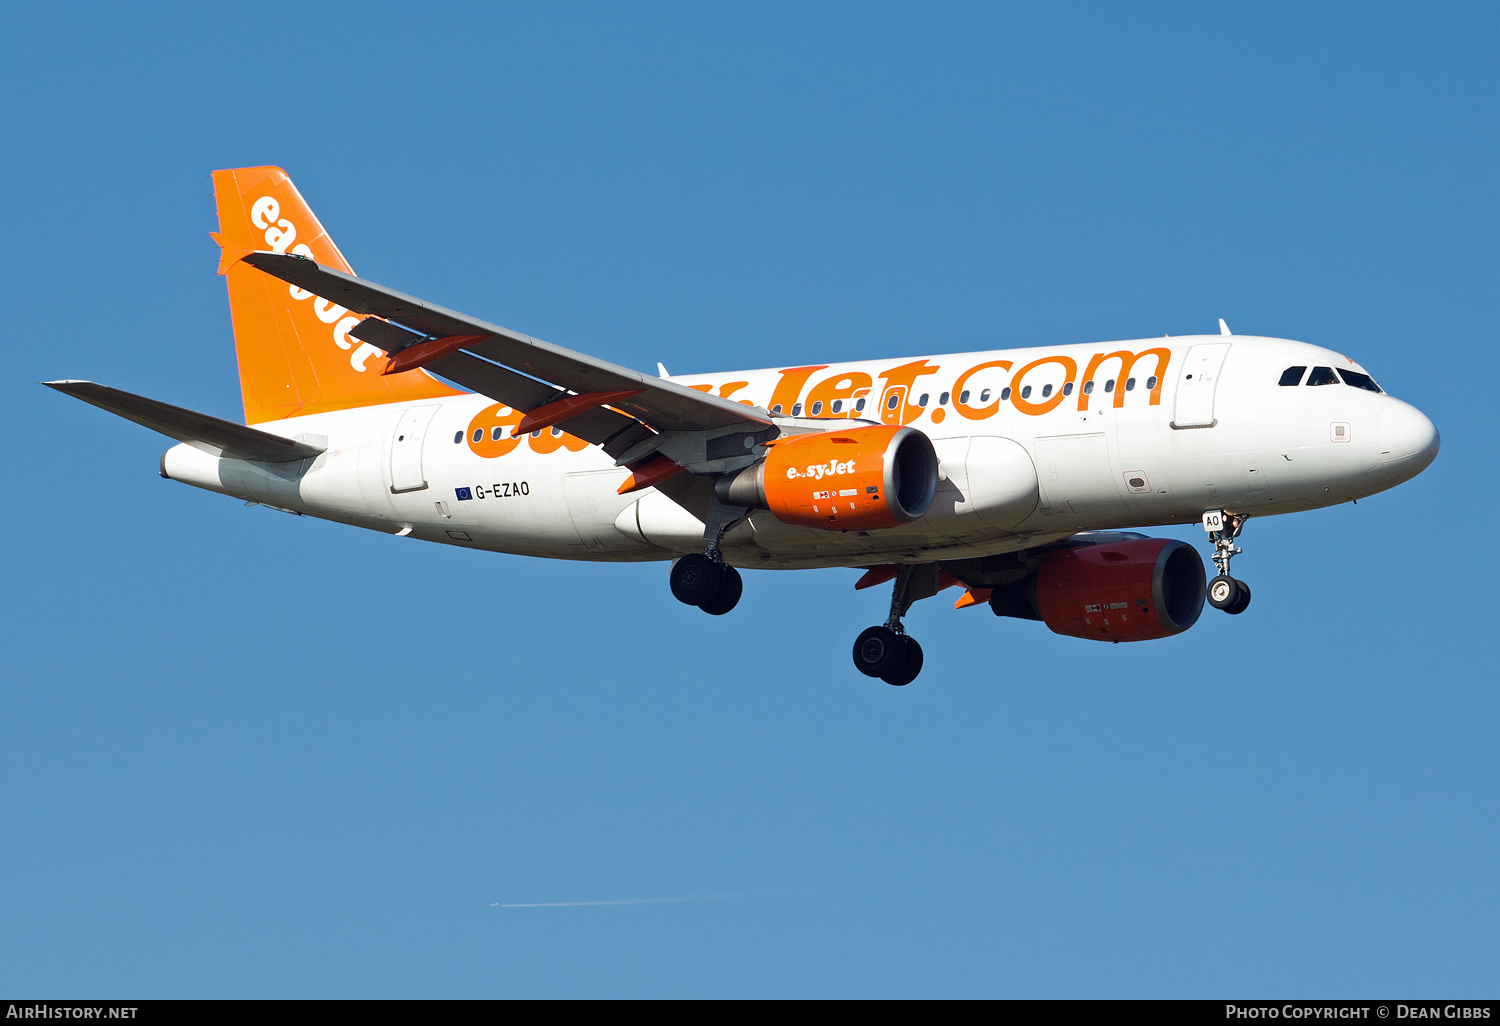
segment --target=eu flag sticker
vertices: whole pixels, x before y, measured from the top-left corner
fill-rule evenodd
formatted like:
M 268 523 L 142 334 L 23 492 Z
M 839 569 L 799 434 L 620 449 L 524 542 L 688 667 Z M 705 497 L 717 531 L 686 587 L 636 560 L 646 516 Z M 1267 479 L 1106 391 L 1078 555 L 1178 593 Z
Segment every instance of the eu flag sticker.
M 469 487 L 455 488 L 457 500 L 472 500 L 472 493 Z

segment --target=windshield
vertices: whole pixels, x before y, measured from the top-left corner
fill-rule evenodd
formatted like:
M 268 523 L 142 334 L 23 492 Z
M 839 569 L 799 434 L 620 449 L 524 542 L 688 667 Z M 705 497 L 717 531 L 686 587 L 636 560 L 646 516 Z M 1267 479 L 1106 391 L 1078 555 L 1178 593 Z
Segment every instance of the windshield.
M 1378 393 L 1383 391 L 1370 376 L 1356 371 L 1340 369 L 1338 373 L 1346 385 Z

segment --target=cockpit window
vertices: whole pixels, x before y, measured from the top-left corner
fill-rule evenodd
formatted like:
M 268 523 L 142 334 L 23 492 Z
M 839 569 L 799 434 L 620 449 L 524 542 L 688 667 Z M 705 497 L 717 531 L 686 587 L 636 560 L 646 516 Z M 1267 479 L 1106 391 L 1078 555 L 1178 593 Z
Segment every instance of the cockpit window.
M 1331 367 L 1314 367 L 1306 382 L 1307 386 L 1315 386 L 1337 384 L 1337 379 Z
M 1305 365 L 1303 366 L 1295 366 L 1287 368 L 1282 374 L 1278 383 L 1281 386 L 1296 386 L 1300 384 L 1301 380 L 1307 369 Z
M 1381 394 L 1382 390 L 1370 376 L 1352 370 L 1340 369 L 1338 373 L 1346 385 L 1371 391 Z

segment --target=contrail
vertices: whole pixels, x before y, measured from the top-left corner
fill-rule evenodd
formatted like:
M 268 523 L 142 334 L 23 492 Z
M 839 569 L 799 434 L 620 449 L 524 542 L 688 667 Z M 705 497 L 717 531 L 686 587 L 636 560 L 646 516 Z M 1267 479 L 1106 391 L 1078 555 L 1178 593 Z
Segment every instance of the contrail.
M 618 906 L 722 901 L 748 896 L 743 894 L 710 894 L 703 895 L 668 896 L 574 901 L 519 903 L 490 903 L 490 907 L 511 908 L 553 908 L 599 906 Z

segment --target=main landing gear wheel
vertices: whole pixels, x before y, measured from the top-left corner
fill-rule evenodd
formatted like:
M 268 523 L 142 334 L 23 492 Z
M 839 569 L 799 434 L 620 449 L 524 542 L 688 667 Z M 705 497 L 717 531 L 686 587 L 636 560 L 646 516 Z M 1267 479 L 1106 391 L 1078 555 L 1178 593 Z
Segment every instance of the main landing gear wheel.
M 920 674 L 923 664 L 923 652 L 919 643 L 914 639 L 906 638 L 905 652 L 898 668 L 890 673 L 882 675 L 881 679 L 893 686 L 904 686 L 912 682 Z
M 923 579 L 913 582 L 919 568 L 913 565 L 903 565 L 897 569 L 889 616 L 885 624 L 869 627 L 855 641 L 852 654 L 855 666 L 862 674 L 880 679 L 893 686 L 906 686 L 920 674 L 924 662 L 922 647 L 905 633 L 901 620 L 914 600 L 935 594 L 939 587 L 938 564 L 932 563 L 925 566 Z
M 888 674 L 894 673 L 903 667 L 906 650 L 910 642 L 908 638 L 887 626 L 880 625 L 868 628 L 859 635 L 854 644 L 853 651 L 854 664 L 859 671 L 867 676 L 884 679 Z
M 724 615 L 736 606 L 743 592 L 743 581 L 736 568 L 717 562 L 705 554 L 689 554 L 676 561 L 671 571 L 670 584 L 674 596 L 686 604 L 697 606 L 712 615 Z
M 743 582 L 740 574 L 733 566 L 723 565 L 719 591 L 698 604 L 705 613 L 718 616 L 730 612 L 737 604 L 743 592 Z
M 693 554 L 684 556 L 673 565 L 670 575 L 670 585 L 673 595 L 680 601 L 689 605 L 699 605 L 718 594 L 723 574 L 723 565 L 703 554 Z
M 1247 584 L 1226 575 L 1218 575 L 1210 582 L 1207 589 L 1207 597 L 1210 604 L 1228 613 L 1236 615 L 1243 612 L 1250 604 L 1251 592 Z

